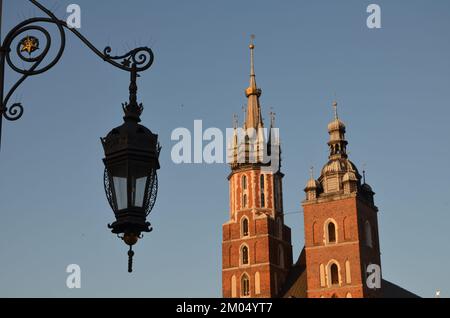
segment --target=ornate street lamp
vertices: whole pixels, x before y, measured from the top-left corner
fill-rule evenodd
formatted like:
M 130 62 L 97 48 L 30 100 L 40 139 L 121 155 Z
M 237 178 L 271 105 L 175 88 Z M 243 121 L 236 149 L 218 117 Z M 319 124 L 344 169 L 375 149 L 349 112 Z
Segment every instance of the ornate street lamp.
M 141 237 L 141 232 L 152 232 L 151 224 L 146 220 L 156 201 L 158 186 L 157 171 L 160 167 L 159 160 L 160 146 L 158 142 L 158 136 L 145 127 L 139 124 L 141 114 L 143 110 L 143 105 L 137 103 L 137 97 L 136 72 L 131 72 L 130 98 L 128 103 L 123 104 L 124 115 L 124 123 L 110 132 L 106 137 L 101 139 L 105 152 L 104 165 L 105 163 L 104 185 L 107 198 L 116 218 L 115 222 L 107 226 L 116 234 L 122 234 L 121 238 L 129 247 L 129 266 L 128 271 L 132 273 L 132 259 L 134 255 L 132 247 Z
M 69 27 L 65 21 L 58 19 L 55 15 L 36 0 L 28 0 L 47 16 L 27 19 L 13 27 L 1 42 L 1 26 L 2 0 L 0 1 L 0 145 L 1 141 L 2 118 L 11 121 L 16 121 L 22 117 L 24 109 L 21 103 L 9 104 L 11 97 L 22 83 L 29 77 L 45 73 L 58 63 L 64 52 L 66 41 L 66 29 L 78 38 L 94 53 L 104 61 L 120 69 L 130 73 L 131 80 L 129 101 L 122 106 L 125 114 L 123 124 L 110 132 L 106 137 L 101 139 L 105 153 L 104 162 L 105 166 L 104 183 L 107 198 L 111 207 L 115 213 L 116 221 L 109 226 L 113 233 L 120 235 L 126 244 L 130 246 L 129 254 L 129 272 L 132 272 L 132 258 L 134 254 L 132 247 L 142 236 L 142 232 L 150 232 L 152 228 L 146 219 L 155 204 L 158 186 L 156 171 L 159 169 L 159 157 L 160 147 L 158 141 L 158 136 L 145 127 L 139 124 L 143 106 L 137 103 L 137 88 L 136 81 L 140 73 L 150 68 L 154 60 L 154 55 L 151 49 L 147 47 L 136 48 L 123 55 L 117 56 L 110 55 L 112 48 L 106 47 L 103 51 L 99 50 L 80 33 L 75 29 Z M 16 82 L 5 94 L 4 87 L 5 66 L 21 76 Z M 43 26 L 51 25 L 55 27 L 60 38 L 59 45 L 53 58 L 49 58 L 49 54 L 53 41 L 51 33 Z

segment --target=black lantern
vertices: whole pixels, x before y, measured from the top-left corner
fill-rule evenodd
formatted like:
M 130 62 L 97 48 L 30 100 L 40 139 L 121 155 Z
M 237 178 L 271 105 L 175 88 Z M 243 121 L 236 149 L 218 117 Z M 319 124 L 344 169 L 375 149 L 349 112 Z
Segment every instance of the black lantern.
M 160 167 L 159 160 L 160 146 L 158 142 L 158 136 L 145 127 L 139 124 L 143 106 L 137 103 L 137 87 L 136 83 L 137 73 L 135 69 L 131 73 L 130 98 L 129 102 L 122 105 L 125 115 L 123 124 L 109 132 L 107 136 L 101 139 L 105 154 L 104 162 L 105 166 L 104 179 L 104 185 L 107 198 L 116 218 L 115 222 L 107 226 L 130 247 L 128 254 L 129 258 L 129 272 L 132 272 L 132 258 L 134 254 L 132 247 L 142 236 L 142 232 L 152 232 L 151 224 L 147 221 L 147 217 L 151 211 L 156 201 L 158 186 L 157 171 Z

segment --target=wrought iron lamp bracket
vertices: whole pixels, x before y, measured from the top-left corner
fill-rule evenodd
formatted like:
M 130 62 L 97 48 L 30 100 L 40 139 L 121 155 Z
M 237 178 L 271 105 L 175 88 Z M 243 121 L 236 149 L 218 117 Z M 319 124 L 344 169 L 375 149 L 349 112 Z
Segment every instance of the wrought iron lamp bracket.
M 151 49 L 147 47 L 138 47 L 122 55 L 111 55 L 112 48 L 108 46 L 102 52 L 98 49 L 85 37 L 76 28 L 70 28 L 65 21 L 58 19 L 51 11 L 35 0 L 28 1 L 45 13 L 46 17 L 36 17 L 25 20 L 14 27 L 9 31 L 0 47 L 0 140 L 1 138 L 1 122 L 3 117 L 9 121 L 15 121 L 21 118 L 24 112 L 23 104 L 19 103 L 9 104 L 11 97 L 21 84 L 29 77 L 41 74 L 53 68 L 59 61 L 64 53 L 66 42 L 66 30 L 68 30 L 84 43 L 89 49 L 104 61 L 122 70 L 129 72 L 134 83 L 139 73 L 150 68 L 154 61 L 154 55 Z M 50 51 L 52 44 L 52 35 L 46 28 L 42 26 L 44 24 L 56 26 L 59 36 L 59 47 L 54 57 L 43 66 L 41 66 Z M 15 83 L 5 95 L 4 88 L 4 74 L 6 64 L 15 72 L 22 76 Z M 45 39 L 45 46 L 41 48 L 39 39 L 33 36 L 24 35 L 32 31 L 37 32 Z M 26 68 L 17 66 L 13 61 L 12 54 L 21 61 L 26 63 L 30 67 Z M 11 46 L 22 36 L 15 48 Z M 142 105 L 137 105 L 138 110 Z

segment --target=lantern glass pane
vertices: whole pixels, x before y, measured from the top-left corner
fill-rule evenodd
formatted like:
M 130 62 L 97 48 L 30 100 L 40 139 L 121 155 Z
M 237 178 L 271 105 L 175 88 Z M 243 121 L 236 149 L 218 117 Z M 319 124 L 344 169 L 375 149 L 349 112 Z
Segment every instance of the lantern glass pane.
M 131 197 L 132 203 L 131 201 L 131 206 L 138 207 L 143 207 L 145 194 L 146 185 L 147 181 L 147 177 L 146 176 L 144 177 L 136 178 L 132 177 L 131 184 L 132 190 Z
M 127 178 L 114 176 L 113 179 L 115 193 L 117 209 L 122 210 L 127 208 Z

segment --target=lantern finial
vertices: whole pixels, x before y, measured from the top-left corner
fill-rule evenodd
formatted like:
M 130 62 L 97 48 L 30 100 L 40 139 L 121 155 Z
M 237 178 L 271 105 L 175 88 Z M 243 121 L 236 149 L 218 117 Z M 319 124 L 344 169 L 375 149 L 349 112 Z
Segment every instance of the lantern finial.
M 133 65 L 130 75 L 129 98 L 129 102 L 123 103 L 122 107 L 125 114 L 124 121 L 131 121 L 140 122 L 140 116 L 143 111 L 143 104 L 137 102 L 137 89 L 138 91 L 137 82 L 137 78 L 140 76 L 137 72 L 136 65 Z
M 128 258 L 129 256 L 128 263 L 128 272 L 131 273 L 133 272 L 133 261 L 134 251 L 132 249 L 132 245 L 130 245 L 130 248 L 128 252 Z

